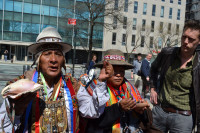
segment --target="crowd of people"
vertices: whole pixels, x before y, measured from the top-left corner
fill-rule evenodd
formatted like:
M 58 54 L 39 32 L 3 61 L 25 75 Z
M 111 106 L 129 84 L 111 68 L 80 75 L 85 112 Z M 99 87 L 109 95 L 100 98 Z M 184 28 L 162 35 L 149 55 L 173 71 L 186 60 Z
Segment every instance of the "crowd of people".
M 195 125 L 197 126 L 197 133 L 200 133 L 200 74 L 200 52 L 198 47 L 200 43 L 200 21 L 190 20 L 184 26 L 180 47 L 163 48 L 154 61 L 151 64 L 152 53 L 147 54 L 145 59 L 142 60 L 142 55 L 138 54 L 132 65 L 126 61 L 122 51 L 115 49 L 110 49 L 105 52 L 102 61 L 96 63 L 96 55 L 94 55 L 89 69 L 97 67 L 101 69 L 98 77 L 94 77 L 83 86 L 74 78 L 62 72 L 63 68 L 66 72 L 65 61 L 65 53 L 71 50 L 72 46 L 68 43 L 62 42 L 62 38 L 56 28 L 50 27 L 45 28 L 38 36 L 35 42 L 28 47 L 28 51 L 35 55 L 35 60 L 32 65 L 32 69 L 12 81 L 8 82 L 7 85 L 13 84 L 17 81 L 23 79 L 28 79 L 43 86 L 39 91 L 24 93 L 19 98 L 14 98 L 7 95 L 0 109 L 0 132 L 45 132 L 90 133 L 143 133 L 147 132 L 158 133 L 191 133 Z M 125 70 L 132 69 L 131 77 L 134 79 L 134 86 L 125 78 Z M 151 111 L 149 104 L 144 98 L 148 91 L 150 94 L 150 100 L 154 105 Z M 142 89 L 138 88 L 142 83 Z M 5 93 L 9 92 L 10 87 Z

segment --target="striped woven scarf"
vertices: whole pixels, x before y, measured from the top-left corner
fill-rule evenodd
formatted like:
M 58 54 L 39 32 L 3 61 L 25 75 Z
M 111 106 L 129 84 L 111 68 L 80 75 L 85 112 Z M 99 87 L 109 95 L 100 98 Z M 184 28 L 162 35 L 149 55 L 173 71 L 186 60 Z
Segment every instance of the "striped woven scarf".
M 110 105 L 114 104 L 121 100 L 119 99 L 129 98 L 133 98 L 133 101 L 134 99 L 137 103 L 137 101 L 142 100 L 141 96 L 139 92 L 136 87 L 132 86 L 128 80 L 126 79 L 124 79 L 124 81 L 120 87 L 119 86 L 119 90 L 115 90 L 110 84 L 107 84 L 107 87 L 110 97 L 109 101 L 106 104 L 106 106 L 112 106 Z M 119 119 L 113 124 L 112 129 L 112 133 L 120 133 L 120 119 Z

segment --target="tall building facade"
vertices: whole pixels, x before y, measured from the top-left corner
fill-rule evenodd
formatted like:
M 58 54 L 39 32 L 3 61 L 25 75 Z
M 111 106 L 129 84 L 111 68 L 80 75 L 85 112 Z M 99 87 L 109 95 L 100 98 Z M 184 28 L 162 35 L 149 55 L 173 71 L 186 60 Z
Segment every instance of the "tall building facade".
M 185 10 L 186 0 L 108 0 L 116 11 L 121 7 L 120 16 L 121 16 L 120 20 L 114 15 L 108 15 L 103 18 L 100 18 L 95 21 L 99 21 L 99 25 L 96 24 L 93 31 L 93 52 L 98 55 L 98 60 L 100 60 L 104 52 L 108 49 L 119 49 L 128 54 L 135 54 L 139 53 L 146 54 L 150 52 L 156 55 L 163 47 L 170 46 L 174 46 L 179 45 L 185 18 Z M 87 62 L 87 54 L 88 56 L 87 48 L 89 44 L 89 34 L 90 20 L 86 21 L 83 20 L 90 17 L 90 15 L 85 7 L 80 5 L 84 5 L 85 0 L 10 0 L 1 0 L 0 3 L 0 59 L 3 59 L 3 51 L 8 50 L 9 52 L 8 59 L 27 61 L 30 60 L 34 60 L 34 55 L 28 53 L 27 49 L 29 45 L 35 42 L 37 36 L 45 27 L 52 26 L 58 29 L 59 32 L 63 38 L 63 41 L 72 44 L 76 50 L 76 56 L 75 63 L 83 64 Z M 73 51 L 72 49 L 70 52 L 65 55 L 67 63 L 72 63 Z M 67 24 L 68 18 L 75 18 L 78 20 L 76 26 Z M 101 15 L 107 10 L 106 6 L 104 11 L 103 7 Z M 74 8 L 74 2 L 76 2 L 76 8 Z M 102 24 L 109 24 L 109 27 Z M 76 16 L 72 13 L 76 11 Z M 91 4 L 95 4 L 94 0 Z
M 87 46 L 88 37 L 83 35 L 78 38 L 77 35 L 80 35 L 82 31 L 88 32 L 88 24 L 84 24 L 81 20 L 76 22 L 76 26 L 70 25 L 68 23 L 68 18 L 74 18 L 73 11 L 78 12 L 78 10 L 74 10 L 74 4 L 81 4 L 82 0 L 22 0 L 0 0 L 0 50 L 1 48 L 0 55 L 0 59 L 3 59 L 3 51 L 8 50 L 9 52 L 8 59 L 18 60 L 25 61 L 34 60 L 34 55 L 33 55 L 27 51 L 29 45 L 35 42 L 37 35 L 46 27 L 51 26 L 57 28 L 59 32 L 63 38 L 63 41 L 72 44 L 76 45 L 77 47 L 83 44 Z M 94 40 L 95 44 L 94 47 L 98 48 L 102 48 L 103 34 L 103 26 L 98 26 L 98 28 L 94 29 L 95 34 L 94 35 Z M 80 46 L 77 51 L 76 63 L 81 63 L 86 62 L 87 58 L 87 53 Z M 72 63 L 72 58 L 73 50 L 72 50 L 64 56 L 66 56 L 67 63 Z M 75 27 L 80 27 L 75 30 L 72 29 Z M 74 35 L 73 42 L 72 41 L 72 35 Z M 76 20 L 80 19 L 75 16 Z
M 185 13 L 186 17 L 185 15 L 186 20 L 195 19 L 196 20 L 200 20 L 200 9 L 199 11 L 200 7 L 200 0 L 186 0 L 186 15 Z
M 172 46 L 176 46 L 180 44 L 180 39 L 185 19 L 185 10 L 186 0 L 124 0 L 122 14 L 122 20 L 120 21 L 114 17 L 112 18 L 105 18 L 105 22 L 109 23 L 109 22 L 113 23 L 113 29 L 111 30 L 104 29 L 104 41 L 103 46 L 104 50 L 109 49 L 117 48 L 121 50 L 125 53 L 134 54 L 140 53 L 144 54 L 151 53 L 156 54 L 160 52 L 163 47 Z M 115 0 L 115 4 L 112 5 L 118 7 L 120 0 Z

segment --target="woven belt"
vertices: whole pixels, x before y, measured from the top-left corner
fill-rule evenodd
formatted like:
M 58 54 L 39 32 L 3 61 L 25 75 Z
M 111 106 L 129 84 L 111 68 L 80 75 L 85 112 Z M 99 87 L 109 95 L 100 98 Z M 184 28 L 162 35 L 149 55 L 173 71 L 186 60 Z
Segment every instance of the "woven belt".
M 168 108 L 162 107 L 163 110 L 168 113 L 171 112 L 172 113 L 176 113 L 184 115 L 189 116 L 192 114 L 190 110 L 180 111 L 182 110 L 177 110 L 172 108 Z

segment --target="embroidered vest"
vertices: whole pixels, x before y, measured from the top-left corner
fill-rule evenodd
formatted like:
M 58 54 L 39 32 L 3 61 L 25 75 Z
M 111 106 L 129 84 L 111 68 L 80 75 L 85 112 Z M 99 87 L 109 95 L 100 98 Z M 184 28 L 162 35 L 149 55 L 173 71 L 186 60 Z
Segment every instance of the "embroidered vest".
M 37 98 L 34 99 L 28 106 L 26 111 L 22 117 L 21 118 L 21 125 L 19 129 L 15 132 L 27 132 L 25 131 L 37 133 L 38 132 L 45 132 L 43 133 L 50 132 L 64 132 L 69 131 L 75 133 L 79 132 L 79 126 L 78 105 L 75 93 L 79 90 L 78 89 L 79 85 L 75 84 L 77 85 L 72 84 L 72 81 L 74 84 L 73 78 L 68 76 L 62 76 L 62 80 L 63 84 L 61 85 L 60 90 L 57 97 L 57 100 L 53 101 L 53 98 L 55 94 L 56 96 L 56 91 L 58 84 L 54 87 L 52 95 L 47 99 L 49 100 L 43 100 L 45 99 L 44 95 L 44 91 L 42 89 L 38 92 L 37 93 Z M 32 80 L 35 82 L 41 83 L 38 77 L 39 77 L 40 76 L 36 75 L 37 71 L 34 71 Z M 70 108 L 66 108 L 66 103 L 68 103 Z M 33 80 L 34 76 L 36 76 L 35 78 L 37 77 L 36 81 Z M 67 111 L 69 112 L 70 116 L 67 117 Z M 68 122 L 68 118 L 70 118 L 71 119 L 69 124 Z M 77 89 L 77 90 L 74 90 L 74 86 Z M 68 92 L 63 92 L 66 91 Z

